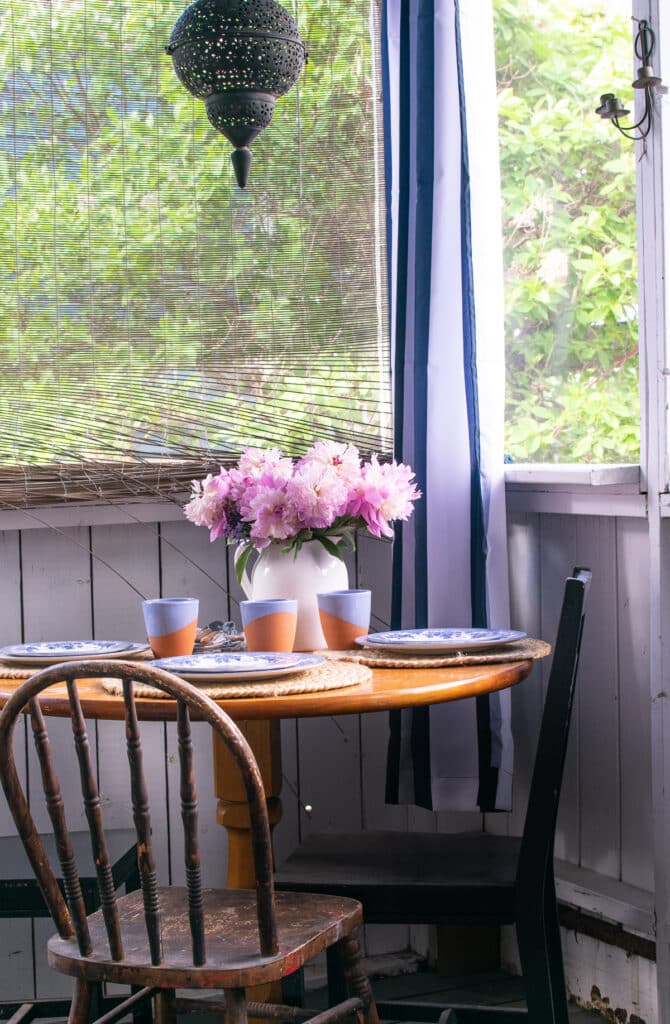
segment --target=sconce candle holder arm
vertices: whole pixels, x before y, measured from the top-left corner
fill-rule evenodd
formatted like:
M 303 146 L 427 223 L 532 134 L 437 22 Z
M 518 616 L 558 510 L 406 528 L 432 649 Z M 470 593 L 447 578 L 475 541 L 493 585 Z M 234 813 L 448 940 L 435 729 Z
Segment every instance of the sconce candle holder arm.
M 647 20 L 642 19 L 638 21 L 638 29 L 635 37 L 634 48 L 635 55 L 641 62 L 636 78 L 632 85 L 633 89 L 644 90 L 644 112 L 636 123 L 628 125 L 622 124 L 620 119 L 630 113 L 613 93 L 601 94 L 599 107 L 594 112 L 603 118 L 611 121 L 622 135 L 634 141 L 640 141 L 646 139 L 652 129 L 654 110 L 652 90 L 656 88 L 661 92 L 668 91 L 663 87 L 661 78 L 655 75 L 651 62 L 655 44 L 655 35 Z

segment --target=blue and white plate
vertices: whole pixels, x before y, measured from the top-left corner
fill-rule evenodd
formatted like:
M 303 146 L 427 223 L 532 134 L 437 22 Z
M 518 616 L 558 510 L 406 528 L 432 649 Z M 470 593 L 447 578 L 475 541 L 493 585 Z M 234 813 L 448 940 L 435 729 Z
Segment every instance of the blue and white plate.
M 519 631 L 472 628 L 428 628 L 424 629 L 388 631 L 357 638 L 356 642 L 364 647 L 386 650 L 427 651 L 434 652 L 471 649 L 506 644 L 526 638 L 527 634 Z
M 215 652 L 186 656 L 179 656 L 156 660 L 150 664 L 174 673 L 190 681 L 209 682 L 252 680 L 279 676 L 307 670 L 325 662 L 322 656 L 298 653 L 260 652 Z
M 132 656 L 148 648 L 147 642 L 137 643 L 127 641 L 106 641 L 89 640 L 85 641 L 63 641 L 37 642 L 0 647 L 0 658 L 5 661 L 19 661 L 25 664 L 54 664 L 66 661 L 96 658 L 122 658 Z

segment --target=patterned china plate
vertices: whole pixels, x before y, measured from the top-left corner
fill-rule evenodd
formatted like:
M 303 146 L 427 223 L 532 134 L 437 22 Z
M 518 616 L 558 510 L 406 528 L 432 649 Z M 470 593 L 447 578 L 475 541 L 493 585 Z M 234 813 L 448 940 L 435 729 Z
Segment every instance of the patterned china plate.
M 240 680 L 253 680 L 284 675 L 312 668 L 325 662 L 322 656 L 296 653 L 260 652 L 215 652 L 161 659 L 151 662 L 154 666 L 174 673 L 188 680 L 199 682 L 214 682 Z
M 472 628 L 428 628 L 426 629 L 389 631 L 371 634 L 357 639 L 357 643 L 364 647 L 386 650 L 427 651 L 439 651 L 462 650 L 505 644 L 524 639 L 528 634 L 519 631 Z
M 95 658 L 122 658 L 134 655 L 147 649 L 147 642 L 137 643 L 126 641 L 66 641 L 38 642 L 0 647 L 0 659 L 9 662 L 20 662 L 24 664 L 53 664 L 66 661 Z

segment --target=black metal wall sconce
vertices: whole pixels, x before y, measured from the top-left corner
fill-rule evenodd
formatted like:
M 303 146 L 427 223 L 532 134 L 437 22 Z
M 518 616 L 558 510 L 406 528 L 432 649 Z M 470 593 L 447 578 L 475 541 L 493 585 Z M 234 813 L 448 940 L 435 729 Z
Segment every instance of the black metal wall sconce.
M 655 35 L 648 22 L 643 19 L 638 21 L 638 30 L 635 37 L 634 46 L 635 54 L 641 62 L 636 78 L 632 85 L 633 89 L 644 90 L 644 111 L 640 119 L 635 124 L 621 125 L 620 119 L 629 115 L 630 111 L 625 108 L 617 96 L 612 93 L 603 94 L 600 98 L 600 106 L 594 111 L 604 119 L 611 121 L 623 136 L 633 140 L 645 140 L 652 129 L 654 112 L 652 90 L 656 88 L 663 92 L 668 91 L 663 87 L 661 78 L 655 74 L 651 62 L 655 44 Z
M 271 121 L 276 99 L 288 92 L 297 80 L 307 57 L 295 19 L 275 0 L 196 0 L 182 14 L 173 27 L 166 49 L 172 60 L 178 78 L 188 91 L 205 102 L 208 119 L 235 147 L 231 157 L 239 188 L 246 188 L 251 162 L 249 145 Z

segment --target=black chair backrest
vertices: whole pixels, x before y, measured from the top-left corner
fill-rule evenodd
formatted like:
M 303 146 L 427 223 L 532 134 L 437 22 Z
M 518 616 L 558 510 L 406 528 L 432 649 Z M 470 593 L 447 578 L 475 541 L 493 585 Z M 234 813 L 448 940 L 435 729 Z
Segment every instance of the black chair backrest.
M 537 874 L 545 877 L 548 868 L 552 866 L 555 830 L 565 761 L 584 620 L 585 599 L 591 580 L 591 570 L 577 566 L 566 582 L 540 730 L 528 802 L 518 868 L 518 882 L 530 880 Z
M 96 660 L 61 664 L 38 672 L 15 690 L 0 715 L 0 777 L 15 824 L 61 938 L 76 938 L 82 956 L 93 953 L 85 909 L 59 782 L 55 770 L 45 721 L 38 695 L 54 684 L 66 682 L 75 749 L 100 894 L 100 903 L 112 958 L 119 962 L 124 956 L 120 923 L 103 823 L 101 799 L 76 680 L 94 677 L 111 677 L 122 681 L 132 806 L 137 839 L 145 922 L 152 964 L 162 963 L 161 914 L 139 724 L 133 682 L 154 686 L 175 698 L 180 766 L 180 790 L 193 964 L 205 963 L 204 917 L 197 821 L 197 795 L 194 775 L 190 712 L 209 723 L 222 738 L 241 771 L 249 808 L 256 874 L 260 954 L 269 956 L 277 952 L 277 938 L 270 833 L 264 791 L 259 770 L 247 741 L 228 715 L 196 687 L 169 673 L 141 663 Z M 39 836 L 16 770 L 12 741 L 17 718 L 26 707 L 30 714 L 46 801 L 53 828 L 67 900 L 66 904 Z

